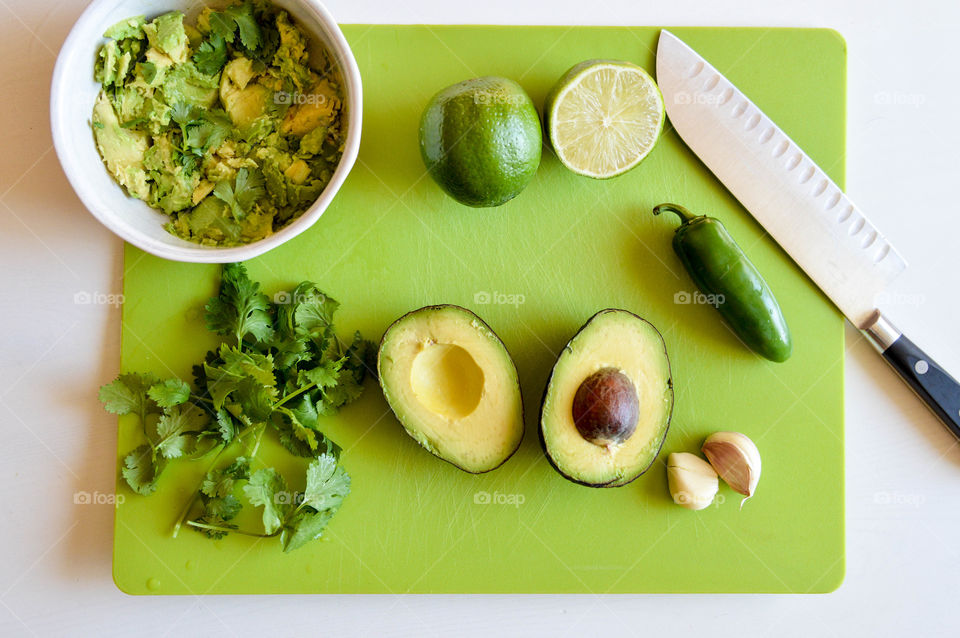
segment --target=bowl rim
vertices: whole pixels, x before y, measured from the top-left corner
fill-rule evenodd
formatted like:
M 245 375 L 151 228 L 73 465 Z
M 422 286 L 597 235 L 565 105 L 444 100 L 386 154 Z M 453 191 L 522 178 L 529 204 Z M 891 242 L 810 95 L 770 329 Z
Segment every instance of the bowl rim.
M 153 255 L 173 261 L 200 263 L 225 263 L 250 259 L 261 255 L 306 231 L 320 218 L 342 186 L 358 157 L 361 137 L 363 103 L 362 80 L 355 57 L 338 24 L 320 0 L 295 0 L 317 19 L 329 41 L 323 43 L 338 63 L 345 82 L 344 100 L 347 110 L 347 133 L 342 156 L 330 180 L 318 198 L 296 219 L 278 231 L 264 238 L 248 244 L 227 247 L 205 246 L 174 246 L 152 237 L 124 222 L 121 215 L 98 204 L 91 187 L 82 178 L 83 169 L 79 160 L 68 152 L 64 113 L 68 107 L 62 87 L 66 82 L 66 61 L 91 30 L 104 31 L 109 25 L 95 25 L 94 19 L 101 9 L 117 0 L 93 0 L 83 12 L 71 29 L 58 54 L 51 82 L 50 113 L 53 144 L 64 174 L 86 209 L 101 223 L 125 241 Z

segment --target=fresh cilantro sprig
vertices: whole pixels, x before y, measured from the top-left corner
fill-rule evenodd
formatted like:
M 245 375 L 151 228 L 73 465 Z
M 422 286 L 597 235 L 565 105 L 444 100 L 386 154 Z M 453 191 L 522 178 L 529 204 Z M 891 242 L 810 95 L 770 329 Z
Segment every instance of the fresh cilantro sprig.
M 206 412 L 195 405 L 186 403 L 190 397 L 189 385 L 177 379 L 159 380 L 151 375 L 131 374 L 122 374 L 116 380 L 100 389 L 99 398 L 108 412 L 118 415 L 136 414 L 147 442 L 132 451 L 124 458 L 121 473 L 132 490 L 143 495 L 152 494 L 156 489 L 156 483 L 169 460 L 179 458 L 196 450 L 199 442 L 207 433 L 207 426 L 210 420 Z
M 205 111 L 197 107 L 181 102 L 177 102 L 171 106 L 170 117 L 179 127 L 183 144 L 181 152 L 187 155 L 203 156 L 207 150 L 218 147 L 228 139 L 232 131 L 232 124 L 227 114 L 221 110 Z
M 226 64 L 228 59 L 228 52 L 225 39 L 217 33 L 212 33 L 198 48 L 193 57 L 193 61 L 198 71 L 207 75 L 214 76 L 221 71 Z
M 233 43 L 239 33 L 239 41 L 243 48 L 250 52 L 254 52 L 260 47 L 262 36 L 261 28 L 254 14 L 253 6 L 249 1 L 245 3 L 231 6 L 222 11 L 209 13 L 209 22 L 211 33 L 229 43 Z
M 278 293 L 272 302 L 248 276 L 242 264 L 224 265 L 219 293 L 206 304 L 206 327 L 226 339 L 194 368 L 194 384 L 177 379 L 160 380 L 150 375 L 125 374 L 99 391 L 106 410 L 116 414 L 134 414 L 139 418 L 146 442 L 125 456 L 121 474 L 132 490 L 145 495 L 155 492 L 158 478 L 171 460 L 206 455 L 219 448 L 198 488 L 181 513 L 174 534 L 184 524 L 219 539 L 232 531 L 261 536 L 279 536 L 286 552 L 320 535 L 349 490 L 349 477 L 338 463 L 340 449 L 321 430 L 321 416 L 335 414 L 342 406 L 358 398 L 375 348 L 357 332 L 348 344 L 339 340 L 332 319 L 339 304 L 310 282 L 303 282 L 290 292 Z M 305 491 L 294 500 L 279 503 L 290 494 L 283 477 L 270 467 L 250 472 L 263 436 L 270 431 L 291 454 L 310 459 Z M 239 529 L 235 520 L 244 505 L 236 490 L 242 484 L 242 496 L 252 505 L 263 508 L 263 533 Z M 244 451 L 228 462 L 235 447 Z
M 325 452 L 312 460 L 306 471 L 306 486 L 302 492 L 291 491 L 284 477 L 273 468 L 263 468 L 251 473 L 248 459 L 241 457 L 227 468 L 209 472 L 202 485 L 203 515 L 186 524 L 217 540 L 232 532 L 264 538 L 279 536 L 284 552 L 290 552 L 321 536 L 327 525 L 350 492 L 350 477 L 338 462 L 338 453 Z M 261 517 L 264 531 L 243 530 L 233 522 L 243 506 L 234 493 L 239 482 L 244 482 L 242 494 L 251 505 L 263 508 Z
M 266 195 L 263 174 L 257 169 L 251 171 L 246 168 L 240 168 L 232 184 L 226 180 L 218 182 L 213 191 L 213 195 L 228 205 L 234 217 L 238 221 L 242 220 L 250 211 L 255 202 Z

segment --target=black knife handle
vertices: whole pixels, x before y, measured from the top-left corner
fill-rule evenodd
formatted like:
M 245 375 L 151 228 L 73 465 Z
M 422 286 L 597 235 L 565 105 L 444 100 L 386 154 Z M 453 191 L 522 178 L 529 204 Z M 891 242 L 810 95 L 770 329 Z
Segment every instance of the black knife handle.
M 940 366 L 910 340 L 898 330 L 878 312 L 874 317 L 872 325 L 864 331 L 872 342 L 882 354 L 884 358 L 913 391 L 917 394 L 955 436 L 960 440 L 960 384 Z

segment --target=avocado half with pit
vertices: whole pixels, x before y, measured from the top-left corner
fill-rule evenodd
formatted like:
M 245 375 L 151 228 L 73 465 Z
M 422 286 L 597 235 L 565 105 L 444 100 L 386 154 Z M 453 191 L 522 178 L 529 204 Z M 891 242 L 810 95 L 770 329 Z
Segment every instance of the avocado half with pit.
M 455 305 L 439 305 L 425 307 L 407 314 L 393 323 L 383 336 L 378 355 L 378 369 L 381 387 L 390 407 L 408 434 L 431 453 L 470 473 L 482 473 L 496 468 L 506 461 L 520 445 L 524 428 L 522 400 L 516 367 L 503 343 L 486 323 L 469 310 Z
M 658 455 L 669 426 L 674 400 L 670 365 L 663 338 L 653 325 L 628 311 L 608 309 L 595 314 L 566 345 L 555 364 L 545 391 L 541 408 L 540 440 L 550 462 L 557 471 L 571 481 L 593 487 L 618 487 L 633 481 L 650 467 Z

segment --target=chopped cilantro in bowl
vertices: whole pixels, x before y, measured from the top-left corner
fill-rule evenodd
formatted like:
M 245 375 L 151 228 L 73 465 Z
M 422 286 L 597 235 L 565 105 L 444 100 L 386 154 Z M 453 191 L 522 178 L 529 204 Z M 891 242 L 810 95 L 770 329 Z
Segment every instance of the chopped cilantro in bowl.
M 92 123 L 97 146 L 106 167 L 126 192 L 171 217 L 165 229 L 183 239 L 211 246 L 236 246 L 262 239 L 288 224 L 310 207 L 329 182 L 344 150 L 342 80 L 326 52 L 320 68 L 310 67 L 306 36 L 283 10 L 262 2 L 245 2 L 222 10 L 202 9 L 194 25 L 186 24 L 184 14 L 174 11 L 148 21 L 142 16 L 128 18 L 107 29 L 95 66 L 95 79 L 102 85 L 93 109 Z

